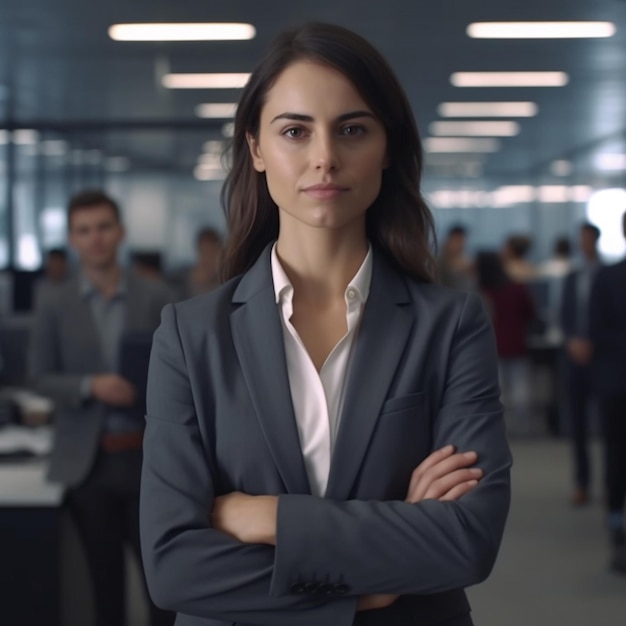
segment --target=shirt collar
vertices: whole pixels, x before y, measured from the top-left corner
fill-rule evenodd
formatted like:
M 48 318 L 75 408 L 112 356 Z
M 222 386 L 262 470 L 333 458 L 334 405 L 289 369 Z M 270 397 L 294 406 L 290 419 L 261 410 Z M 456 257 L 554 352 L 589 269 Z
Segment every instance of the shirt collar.
M 82 296 L 86 298 L 91 297 L 99 293 L 94 284 L 89 279 L 84 272 L 80 272 L 79 277 L 79 289 Z M 128 291 L 127 277 L 123 271 L 122 273 L 116 289 L 114 297 L 122 297 L 126 295 Z
M 346 288 L 346 302 L 355 299 L 349 297 L 351 292 L 356 292 L 356 297 L 361 303 L 365 303 L 369 295 L 373 268 L 373 254 L 371 245 L 368 244 L 368 252 L 362 264 L 357 272 Z M 293 296 L 293 287 L 278 258 L 276 250 L 276 243 L 273 244 L 271 254 L 271 265 L 276 304 L 280 303 L 282 298 L 288 295 Z

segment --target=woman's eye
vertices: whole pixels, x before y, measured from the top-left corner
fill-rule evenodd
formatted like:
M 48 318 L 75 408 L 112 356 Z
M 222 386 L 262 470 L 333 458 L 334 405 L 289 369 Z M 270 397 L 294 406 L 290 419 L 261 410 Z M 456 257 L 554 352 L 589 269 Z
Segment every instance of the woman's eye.
M 364 127 L 359 125 L 351 125 L 343 128 L 342 131 L 344 135 L 351 136 L 360 136 L 366 132 Z
M 284 135 L 290 138 L 295 139 L 301 138 L 303 135 L 303 131 L 301 128 L 295 127 L 294 127 L 286 129 L 283 133 Z

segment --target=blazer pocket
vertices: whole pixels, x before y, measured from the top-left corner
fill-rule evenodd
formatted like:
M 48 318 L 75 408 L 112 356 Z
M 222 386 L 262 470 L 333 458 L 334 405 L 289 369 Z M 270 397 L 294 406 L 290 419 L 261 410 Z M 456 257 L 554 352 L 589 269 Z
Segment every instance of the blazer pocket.
M 426 392 L 419 392 L 388 399 L 383 405 L 381 411 L 381 415 L 393 413 L 409 409 L 421 409 L 424 404 L 426 396 Z

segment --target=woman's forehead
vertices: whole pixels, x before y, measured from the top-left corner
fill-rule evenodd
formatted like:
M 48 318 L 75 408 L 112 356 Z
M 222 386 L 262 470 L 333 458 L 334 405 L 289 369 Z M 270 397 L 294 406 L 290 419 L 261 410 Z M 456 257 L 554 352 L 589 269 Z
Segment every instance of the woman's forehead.
M 371 112 L 371 108 L 359 93 L 349 78 L 335 68 L 311 61 L 302 60 L 291 63 L 280 73 L 264 99 L 263 113 L 267 116 L 279 115 L 285 111 L 313 116 L 316 111 L 320 114 L 329 114 L 334 112 L 337 116 L 353 110 L 362 110 Z

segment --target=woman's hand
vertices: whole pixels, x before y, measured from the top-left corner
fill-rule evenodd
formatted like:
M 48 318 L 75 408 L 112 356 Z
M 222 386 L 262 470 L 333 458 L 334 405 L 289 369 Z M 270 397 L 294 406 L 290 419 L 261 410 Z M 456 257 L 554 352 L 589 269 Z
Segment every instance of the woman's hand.
M 478 482 L 483 475 L 483 471 L 478 468 L 469 467 L 477 461 L 477 454 L 473 451 L 462 453 L 455 453 L 455 446 L 447 446 L 430 454 L 413 472 L 405 502 L 416 503 L 426 499 L 435 499 L 443 501 L 457 500 L 477 486 Z
M 411 503 L 416 503 L 426 499 L 437 499 L 443 501 L 457 500 L 475 487 L 483 474 L 481 469 L 468 467 L 476 462 L 477 456 L 476 452 L 456 453 L 453 446 L 447 446 L 432 453 L 413 471 L 405 501 Z M 229 535 L 243 543 L 276 545 L 277 508 L 279 499 L 275 496 L 252 496 L 239 492 L 233 492 L 215 499 L 211 517 L 212 527 Z M 391 605 L 397 600 L 398 596 L 393 594 L 370 594 L 358 598 L 357 611 L 381 609 Z
M 212 527 L 225 533 L 244 543 L 275 545 L 276 541 L 277 512 L 278 498 L 274 496 L 252 496 L 239 492 L 234 492 L 215 498 L 211 517 Z
M 411 503 L 416 503 L 426 499 L 437 499 L 443 501 L 457 500 L 475 487 L 483 474 L 482 470 L 468 467 L 476 462 L 477 456 L 476 452 L 456 453 L 454 446 L 447 446 L 430 454 L 413 472 L 405 501 Z M 395 602 L 399 596 L 392 594 L 371 594 L 360 597 L 357 606 L 357 611 L 379 609 L 389 606 Z

